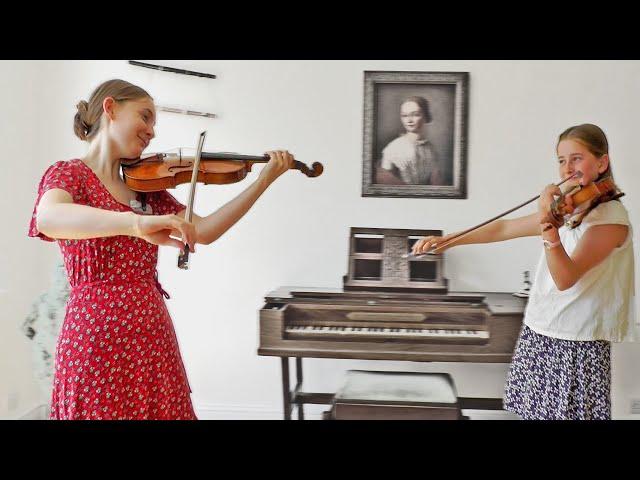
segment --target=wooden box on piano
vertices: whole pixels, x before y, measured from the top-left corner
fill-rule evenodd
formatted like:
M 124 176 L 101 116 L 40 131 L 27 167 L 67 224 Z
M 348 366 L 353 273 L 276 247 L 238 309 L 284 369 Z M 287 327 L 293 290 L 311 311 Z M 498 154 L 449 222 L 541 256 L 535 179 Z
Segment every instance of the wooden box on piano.
M 417 230 L 351 227 L 350 231 L 348 272 L 343 278 L 344 290 L 373 290 L 382 291 L 447 293 L 447 280 L 443 276 L 443 258 L 441 254 L 407 258 L 415 242 L 426 236 L 442 236 L 442 230 Z

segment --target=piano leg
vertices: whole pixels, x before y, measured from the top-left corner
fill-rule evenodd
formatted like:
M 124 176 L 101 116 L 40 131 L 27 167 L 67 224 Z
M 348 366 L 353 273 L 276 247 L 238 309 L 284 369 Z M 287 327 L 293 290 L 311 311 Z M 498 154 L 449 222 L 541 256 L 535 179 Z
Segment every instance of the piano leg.
M 292 399 L 296 406 L 297 406 L 298 420 L 304 420 L 304 398 L 298 395 L 302 387 L 303 380 L 302 359 L 301 357 L 296 357 L 296 386 L 293 395 L 290 389 L 289 357 L 281 357 L 282 376 L 283 388 L 283 397 L 284 419 L 287 420 L 291 420 L 292 408 Z
M 289 386 L 289 357 L 281 357 L 282 378 L 283 386 L 284 416 L 284 420 L 291 420 L 291 394 Z
M 298 400 L 298 392 L 301 390 L 303 381 L 302 358 L 300 357 L 296 357 L 296 378 L 297 382 L 295 390 L 295 396 L 296 400 Z M 298 420 L 304 420 L 304 404 L 302 401 L 297 401 L 298 417 Z

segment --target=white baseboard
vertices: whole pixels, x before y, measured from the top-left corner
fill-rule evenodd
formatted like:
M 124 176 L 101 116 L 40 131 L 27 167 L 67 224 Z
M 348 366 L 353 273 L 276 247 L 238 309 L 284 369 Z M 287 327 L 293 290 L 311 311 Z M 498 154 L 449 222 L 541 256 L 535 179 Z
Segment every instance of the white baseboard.
M 462 410 L 463 415 L 468 416 L 470 420 L 517 420 L 520 418 L 513 413 L 502 410 L 468 410 L 464 409 L 466 410 Z
M 197 417 L 202 420 L 283 420 L 283 415 L 282 410 L 272 406 L 259 405 L 215 404 L 202 404 L 198 405 L 194 404 Z M 49 410 L 48 405 L 40 404 L 27 410 L 23 413 L 14 417 L 14 419 L 23 420 L 45 420 L 49 418 Z M 318 420 L 322 418 L 322 413 L 330 407 L 328 406 L 312 405 L 304 405 L 305 419 Z M 294 418 L 298 414 L 294 412 Z
M 640 414 L 626 414 L 628 415 L 614 416 L 611 418 L 614 420 L 640 420 Z
M 49 418 L 49 412 L 48 405 L 42 404 L 31 408 L 21 415 L 17 416 L 17 419 L 22 420 L 45 420 Z
M 225 404 L 194 404 L 194 409 L 199 420 L 283 420 L 283 408 L 264 405 L 247 405 Z M 305 405 L 304 408 L 305 419 L 312 420 L 318 420 L 322 419 L 322 413 L 330 408 L 328 405 Z M 297 410 L 294 408 L 292 417 L 297 418 Z
M 199 420 L 283 420 L 283 409 L 273 406 L 259 405 L 212 404 L 193 405 Z M 463 414 L 473 420 L 518 420 L 518 416 L 512 413 L 504 411 L 474 410 L 463 410 Z M 45 420 L 49 418 L 49 412 L 48 405 L 42 404 L 31 408 L 15 418 L 19 420 Z M 305 420 L 321 420 L 323 412 L 329 409 L 330 405 L 304 405 Z M 616 417 L 613 420 L 640 420 L 640 414 L 630 414 Z M 297 411 L 294 407 L 292 418 L 297 419 Z
M 273 406 L 255 405 L 204 404 L 194 405 L 197 417 L 201 420 L 283 420 L 283 410 Z M 504 411 L 472 410 L 463 410 L 463 414 L 473 420 L 513 420 L 518 419 L 517 415 Z M 321 420 L 323 412 L 329 409 L 329 405 L 312 405 L 304 405 L 305 419 L 312 420 Z M 297 419 L 297 409 L 293 409 L 292 418 Z

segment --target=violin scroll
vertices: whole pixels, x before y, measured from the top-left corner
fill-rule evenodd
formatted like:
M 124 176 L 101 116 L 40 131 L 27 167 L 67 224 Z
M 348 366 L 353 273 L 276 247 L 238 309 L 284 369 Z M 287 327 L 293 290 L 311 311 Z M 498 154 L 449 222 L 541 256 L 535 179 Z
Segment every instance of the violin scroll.
M 323 165 L 319 162 L 314 162 L 311 167 L 311 169 L 305 164 L 302 162 L 294 159 L 294 165 L 293 169 L 296 169 L 300 171 L 308 177 L 316 177 L 320 176 L 323 172 Z

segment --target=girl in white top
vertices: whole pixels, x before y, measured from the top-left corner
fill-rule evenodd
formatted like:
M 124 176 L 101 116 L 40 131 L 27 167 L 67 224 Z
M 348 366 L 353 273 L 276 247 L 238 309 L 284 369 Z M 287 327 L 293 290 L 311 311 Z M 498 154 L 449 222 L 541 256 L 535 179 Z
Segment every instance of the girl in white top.
M 457 245 L 495 242 L 519 237 L 541 235 L 545 246 L 537 267 L 520 337 L 516 346 L 506 385 L 504 407 L 525 419 L 611 419 L 610 389 L 611 381 L 610 342 L 634 341 L 638 339 L 635 309 L 634 260 L 631 226 L 626 208 L 618 199 L 601 203 L 591 210 L 574 229 L 564 225 L 558 229 L 544 220 L 556 195 L 562 195 L 558 186 L 551 184 L 542 191 L 538 204 L 538 212 L 524 217 L 495 221 L 453 242 Z M 560 178 L 565 179 L 580 171 L 583 177 L 567 181 L 568 186 L 585 185 L 612 175 L 606 136 L 600 128 L 589 123 L 568 128 L 559 136 L 557 147 Z M 441 237 L 427 237 L 414 244 L 413 253 L 426 252 L 456 234 Z
M 440 185 L 443 181 L 439 160 L 433 145 L 428 139 L 426 133 L 426 124 L 432 120 L 428 101 L 424 97 L 416 96 L 405 98 L 400 107 L 400 116 L 405 133 L 392 141 L 383 149 L 381 163 L 378 172 L 378 183 L 430 185 Z

